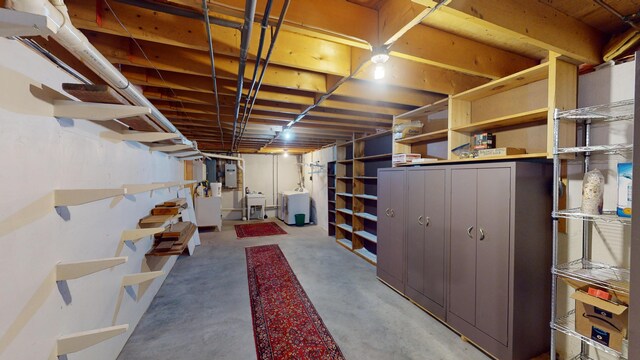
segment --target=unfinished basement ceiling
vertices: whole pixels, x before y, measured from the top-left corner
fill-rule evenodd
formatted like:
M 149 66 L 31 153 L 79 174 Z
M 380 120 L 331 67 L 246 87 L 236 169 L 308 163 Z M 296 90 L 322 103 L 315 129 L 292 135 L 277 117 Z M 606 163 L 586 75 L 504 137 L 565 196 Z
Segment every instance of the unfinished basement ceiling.
M 612 36 L 628 30 L 629 26 L 592 1 L 550 0 L 542 1 L 452 0 L 430 13 L 439 2 L 427 0 L 292 0 L 244 134 L 237 150 L 241 152 L 306 152 L 334 142 L 390 128 L 393 116 L 535 65 L 554 51 L 579 63 L 597 64 L 602 62 L 602 51 Z M 142 88 L 146 97 L 191 140 L 197 141 L 202 151 L 230 151 L 231 146 L 241 39 L 241 30 L 215 24 L 211 25 L 220 112 L 224 143 L 218 125 L 206 30 L 204 25 L 201 0 L 133 1 L 137 6 L 121 0 L 66 0 L 73 24 L 84 32 L 94 46 L 116 65 L 129 80 Z M 257 0 L 253 29 L 249 43 L 240 113 L 241 118 L 259 47 L 260 23 L 268 0 Z M 246 0 L 207 1 L 211 17 L 242 24 Z M 370 47 L 390 43 L 391 58 L 386 65 L 387 76 L 382 81 L 374 81 Z M 632 15 L 640 10 L 640 0 L 607 0 L 606 2 L 624 15 Z M 98 80 L 56 45 L 39 40 L 44 46 L 92 79 Z M 156 5 L 169 5 L 190 11 L 196 19 L 148 9 Z M 285 0 L 273 0 L 268 33 L 272 33 Z M 275 131 L 296 119 L 292 138 L 287 140 Z M 263 61 L 271 41 L 268 34 L 262 54 Z M 320 98 L 332 90 L 336 91 L 319 103 Z

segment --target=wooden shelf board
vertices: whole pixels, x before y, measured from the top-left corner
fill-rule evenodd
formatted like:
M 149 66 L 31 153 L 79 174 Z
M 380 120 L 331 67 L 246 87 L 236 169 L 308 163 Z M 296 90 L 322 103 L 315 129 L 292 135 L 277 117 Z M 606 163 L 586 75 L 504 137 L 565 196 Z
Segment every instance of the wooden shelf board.
M 452 96 L 452 100 L 464 100 L 471 101 L 490 96 L 502 92 L 506 91 L 528 84 L 548 78 L 549 68 L 549 63 L 547 62 L 500 79 L 495 80 L 488 83 L 466 91 Z
M 164 275 L 164 271 L 152 271 L 148 272 L 145 272 L 134 274 L 125 275 L 122 280 L 122 287 L 136 285 L 144 282 L 152 280 L 163 275 Z
M 352 249 L 352 241 L 351 241 L 347 239 L 337 239 L 336 242 L 340 245 L 351 251 Z
M 126 194 L 126 189 L 122 188 L 117 189 L 76 189 L 54 190 L 54 206 L 75 206 L 114 197 L 118 196 L 122 196 Z
M 122 334 L 128 331 L 130 325 L 120 325 L 80 332 L 59 337 L 57 340 L 57 355 L 62 356 L 68 354 L 77 352 Z
M 371 161 L 376 160 L 391 159 L 392 155 L 391 153 L 386 153 L 388 154 L 383 154 L 368 156 L 355 158 L 354 160 L 359 161 Z
M 360 138 L 355 139 L 355 143 L 356 142 L 364 141 L 372 139 L 389 135 L 391 135 L 392 131 L 391 130 L 387 130 L 382 132 L 370 135 L 365 136 Z
M 351 226 L 347 224 L 338 224 L 337 227 L 338 228 L 351 233 L 353 230 L 352 226 Z
M 349 193 L 336 193 L 336 195 L 340 196 L 349 197 L 353 197 L 353 194 Z
M 431 114 L 437 113 L 448 109 L 448 98 L 444 98 L 431 104 L 423 106 L 405 113 L 396 116 L 396 119 L 409 119 L 422 117 L 427 116 Z
M 353 215 L 353 211 L 350 209 L 345 208 L 342 208 L 335 210 L 342 213 L 345 213 L 350 215 Z
M 354 178 L 350 177 L 337 177 L 338 180 L 351 180 Z
M 330 200 L 327 202 L 331 203 L 335 203 L 337 201 L 333 200 Z
M 505 160 L 532 159 L 530 158 L 546 158 L 548 157 L 547 153 L 532 153 L 530 154 L 523 154 L 504 156 L 493 157 L 477 158 L 460 159 L 446 160 L 441 160 L 423 164 L 397 164 L 396 166 L 402 167 L 415 166 L 423 166 L 438 165 L 455 163 L 474 162 Z
M 156 151 L 165 152 L 181 151 L 182 150 L 192 149 L 193 147 L 189 145 L 179 144 L 175 145 L 162 145 L 152 146 L 148 149 L 152 152 Z
M 345 164 L 352 163 L 353 161 L 353 159 L 347 159 L 343 160 L 338 160 L 337 163 L 341 164 Z
M 368 241 L 375 243 L 377 243 L 377 236 L 366 231 L 356 231 L 354 234 Z
M 151 236 L 164 231 L 166 229 L 163 227 L 153 227 L 151 228 L 134 229 L 128 230 L 123 230 L 121 237 L 121 241 L 136 241 L 141 239 L 147 236 Z
M 355 214 L 357 217 L 364 218 L 364 219 L 377 222 L 377 216 L 376 216 L 372 214 L 361 212 L 362 213 L 357 213 Z
M 329 213 L 334 213 L 335 215 L 336 211 L 337 210 L 328 210 Z
M 373 195 L 362 194 L 358 194 L 354 197 L 361 198 L 369 200 L 376 200 L 377 202 L 378 197 Z
M 132 131 L 121 134 L 114 132 L 109 131 L 101 133 L 101 137 L 118 141 L 127 141 L 148 142 L 150 143 L 159 141 L 175 139 L 179 138 L 179 135 L 174 133 L 150 132 L 136 132 Z
M 407 145 L 412 144 L 432 141 L 446 139 L 449 131 L 445 129 L 435 131 L 414 136 L 409 137 L 397 140 L 394 142 Z
M 151 108 L 141 106 L 114 104 L 86 102 L 71 100 L 53 100 L 53 115 L 57 117 L 98 121 L 108 121 L 116 119 L 120 119 L 151 114 Z
M 354 144 L 353 143 L 353 141 L 346 141 L 348 142 L 337 144 L 335 145 L 338 147 L 344 147 L 350 145 Z
M 353 178 L 356 178 L 354 179 L 363 180 L 377 180 L 377 177 L 369 176 L 357 176 Z
M 115 257 L 111 258 L 107 258 L 84 261 L 82 261 L 56 264 L 56 281 L 62 281 L 76 279 L 82 277 L 125 263 L 129 259 L 126 257 Z
M 542 108 L 520 113 L 487 120 L 453 128 L 452 131 L 455 131 L 469 133 L 481 130 L 489 130 L 511 126 L 520 125 L 547 120 L 548 108 L 546 107 Z
M 329 190 L 334 190 L 337 188 L 333 187 L 328 187 Z
M 376 265 L 377 263 L 377 256 L 364 248 L 359 248 L 361 249 L 354 249 L 353 252 L 364 259 L 371 263 L 371 264 Z

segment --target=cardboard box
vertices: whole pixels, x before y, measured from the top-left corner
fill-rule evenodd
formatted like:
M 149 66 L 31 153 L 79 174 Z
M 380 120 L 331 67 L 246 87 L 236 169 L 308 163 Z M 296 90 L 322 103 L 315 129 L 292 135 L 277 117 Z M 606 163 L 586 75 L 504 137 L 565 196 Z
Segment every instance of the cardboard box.
M 526 154 L 526 150 L 522 148 L 502 147 L 503 148 L 486 149 L 482 149 L 478 150 L 478 157 L 493 157 L 506 156 L 511 155 Z
M 472 149 L 476 150 L 485 149 L 491 149 L 495 148 L 496 144 L 496 140 L 495 135 L 491 133 L 485 132 L 486 133 L 472 134 Z
M 629 162 L 624 163 L 618 163 L 617 170 L 618 168 L 618 192 L 617 211 L 617 215 L 621 217 L 626 217 L 630 218 L 632 215 L 632 181 L 633 165 Z
M 392 157 L 392 164 L 399 164 L 411 162 L 414 159 L 419 159 L 421 158 L 421 154 L 415 154 L 409 153 L 411 154 L 394 154 Z
M 628 306 L 626 305 L 604 300 L 588 294 L 587 291 L 588 287 L 583 287 L 575 291 L 571 296 L 576 301 L 576 331 L 582 335 L 622 353 L 623 340 L 627 338 L 628 324 Z

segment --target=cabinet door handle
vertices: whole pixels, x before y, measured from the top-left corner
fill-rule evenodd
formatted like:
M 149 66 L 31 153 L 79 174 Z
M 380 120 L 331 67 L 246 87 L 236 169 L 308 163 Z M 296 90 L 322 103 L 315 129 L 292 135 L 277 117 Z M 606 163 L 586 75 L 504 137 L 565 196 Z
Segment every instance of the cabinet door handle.
M 423 217 L 421 214 L 418 218 L 418 221 L 419 225 L 422 225 L 420 226 L 424 225 L 423 218 Z
M 427 228 L 430 224 L 430 218 L 428 217 L 426 217 L 426 221 L 425 226 L 427 226 Z
M 471 232 L 472 231 L 474 227 L 472 226 L 468 228 L 467 231 L 469 237 L 472 238 L 474 237 L 472 235 Z
M 483 229 L 481 228 L 479 228 L 480 234 L 481 234 L 479 240 L 481 241 L 485 239 L 485 234 Z
M 391 209 L 390 212 L 392 218 L 395 217 L 395 213 L 393 209 Z
M 390 210 L 388 207 L 385 211 L 386 216 L 389 217 L 390 217 Z

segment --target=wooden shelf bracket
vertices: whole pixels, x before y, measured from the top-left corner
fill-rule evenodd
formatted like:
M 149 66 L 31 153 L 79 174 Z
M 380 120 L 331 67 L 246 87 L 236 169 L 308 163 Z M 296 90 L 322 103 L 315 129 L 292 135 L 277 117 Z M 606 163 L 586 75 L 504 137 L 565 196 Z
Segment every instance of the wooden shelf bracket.
M 122 188 L 117 189 L 78 189 L 58 190 L 54 190 L 54 206 L 75 206 L 109 198 L 118 196 L 122 196 L 126 194 L 126 189 Z
M 57 352 L 58 356 L 77 352 L 122 334 L 128 331 L 129 325 L 120 325 L 85 331 L 63 336 L 57 339 Z
M 122 284 L 123 287 L 136 285 L 147 281 L 152 280 L 163 275 L 165 271 L 149 271 L 151 272 L 146 272 L 134 274 L 126 275 L 123 277 Z
M 130 241 L 135 242 L 147 236 L 151 236 L 164 231 L 166 229 L 162 227 L 155 227 L 153 228 L 136 229 L 128 230 L 124 230 L 121 236 L 121 241 L 125 242 L 126 241 Z
M 25 36 L 40 36 L 47 37 L 55 34 L 57 27 L 48 17 L 41 15 L 7 9 L 0 8 L 0 37 Z
M 150 114 L 151 110 L 147 107 L 140 106 L 113 104 L 85 102 L 70 100 L 53 100 L 53 116 L 60 117 L 98 121 L 107 121 L 117 119 L 133 117 Z
M 75 279 L 89 275 L 127 262 L 128 258 L 126 257 L 115 257 L 111 258 L 107 258 L 92 260 L 75 262 L 65 263 L 60 263 L 56 265 L 56 281 L 62 281 Z

